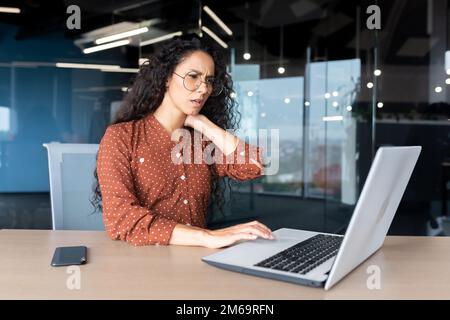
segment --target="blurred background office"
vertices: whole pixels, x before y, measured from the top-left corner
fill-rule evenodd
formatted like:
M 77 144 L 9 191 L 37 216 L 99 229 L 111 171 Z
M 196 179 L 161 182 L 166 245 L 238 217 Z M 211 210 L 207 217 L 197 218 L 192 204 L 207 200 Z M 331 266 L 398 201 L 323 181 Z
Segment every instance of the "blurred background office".
M 450 104 L 450 0 L 398 0 L 394 1 L 312 0 L 195 1 L 185 0 L 55 0 L 0 1 L 0 228 L 25 228 L 48 229 L 52 226 L 47 152 L 41 144 L 50 142 L 98 144 L 140 65 L 173 35 L 194 32 L 217 43 L 222 49 L 232 75 L 241 118 L 239 134 L 243 136 L 256 129 L 279 129 L 279 173 L 238 185 L 234 183 L 224 216 L 212 209 L 211 229 L 257 218 L 272 228 L 289 227 L 328 232 L 344 232 L 367 175 L 374 154 L 379 146 L 422 145 L 423 150 L 389 234 L 420 235 L 444 235 L 447 209 L 447 182 L 450 178 Z M 67 9 L 72 5 L 80 7 L 80 29 L 67 27 L 76 11 Z

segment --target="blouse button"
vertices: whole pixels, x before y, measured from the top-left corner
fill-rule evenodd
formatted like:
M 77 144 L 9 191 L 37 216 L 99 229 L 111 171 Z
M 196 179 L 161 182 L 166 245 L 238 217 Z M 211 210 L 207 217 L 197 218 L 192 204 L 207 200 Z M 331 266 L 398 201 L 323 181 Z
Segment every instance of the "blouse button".
M 182 180 L 185 180 L 186 177 L 183 175 L 181 177 Z
M 185 199 L 183 202 L 184 204 L 188 204 L 188 200 Z
M 245 155 L 245 151 L 243 151 L 239 153 L 241 154 L 239 155 L 244 156 Z
M 145 162 L 144 161 L 144 158 L 140 158 L 139 161 L 141 163 Z
M 182 157 L 181 156 L 181 153 L 177 153 L 176 156 L 178 158 Z

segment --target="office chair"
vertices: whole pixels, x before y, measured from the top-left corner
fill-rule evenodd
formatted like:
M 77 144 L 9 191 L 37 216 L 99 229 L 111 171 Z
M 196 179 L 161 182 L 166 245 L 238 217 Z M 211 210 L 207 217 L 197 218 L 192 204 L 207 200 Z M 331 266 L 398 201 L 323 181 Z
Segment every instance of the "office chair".
M 52 224 L 53 230 L 104 230 L 101 212 L 96 211 L 90 201 L 93 195 L 94 171 L 96 164 L 96 156 L 98 149 L 98 144 L 76 144 L 52 142 L 43 144 L 48 151 L 49 171 L 52 217 Z

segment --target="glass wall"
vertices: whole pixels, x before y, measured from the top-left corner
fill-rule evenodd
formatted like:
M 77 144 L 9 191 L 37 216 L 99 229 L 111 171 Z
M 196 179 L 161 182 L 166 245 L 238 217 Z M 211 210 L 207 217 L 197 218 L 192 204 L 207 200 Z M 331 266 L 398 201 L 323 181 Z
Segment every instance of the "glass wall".
M 292 226 L 330 231 L 344 231 L 365 180 L 372 160 L 379 146 L 421 145 L 423 150 L 400 206 L 390 232 L 394 234 L 441 234 L 445 225 L 447 184 L 448 142 L 448 110 L 450 75 L 449 26 L 449 1 L 422 0 L 415 1 L 282 1 L 275 3 L 252 1 L 236 6 L 233 11 L 234 30 L 240 30 L 239 41 L 233 43 L 232 61 L 236 64 L 234 78 L 240 78 L 240 68 L 259 65 L 259 70 L 254 72 L 255 79 L 238 82 L 238 96 L 245 124 L 250 123 L 253 129 L 280 127 L 280 169 L 278 173 L 249 184 L 250 198 L 240 202 L 236 210 L 247 211 L 247 217 L 262 217 L 275 226 L 291 223 Z M 282 91 L 275 84 L 295 79 L 299 82 L 295 92 L 287 92 L 293 87 L 284 83 Z M 261 90 L 263 83 L 271 83 L 270 89 Z M 243 54 L 248 52 L 251 58 L 246 60 Z
M 276 227 L 288 224 L 294 227 L 336 232 L 341 232 L 345 229 L 367 173 L 367 164 L 360 161 L 370 161 L 372 149 L 372 93 L 362 88 L 363 72 L 370 72 L 373 66 L 373 47 L 361 50 L 362 39 L 368 44 L 374 41 L 375 35 L 367 32 L 361 36 L 362 10 L 363 4 L 338 1 L 319 2 L 307 1 L 268 3 L 260 0 L 242 4 L 234 13 L 234 30 L 238 30 L 240 41 L 232 42 L 231 58 L 233 79 L 236 83 L 236 92 L 242 118 L 242 129 L 256 133 L 263 128 L 270 135 L 272 129 L 279 129 L 279 144 L 268 144 L 268 159 L 273 160 L 272 154 L 279 155 L 278 168 L 275 173 L 233 189 L 239 194 L 236 206 L 228 218 L 238 221 L 244 217 L 249 218 L 257 217 Z M 358 136 L 358 128 L 369 134 L 365 136 Z M 340 44 L 336 45 L 338 36 Z M 360 158 L 361 153 L 367 156 Z

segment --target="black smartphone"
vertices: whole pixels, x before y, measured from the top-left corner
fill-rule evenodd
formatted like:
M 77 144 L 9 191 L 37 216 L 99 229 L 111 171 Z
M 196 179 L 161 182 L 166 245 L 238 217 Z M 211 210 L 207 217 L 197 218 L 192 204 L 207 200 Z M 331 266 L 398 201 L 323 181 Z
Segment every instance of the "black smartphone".
M 60 266 L 79 265 L 87 263 L 87 247 L 83 246 L 75 246 L 71 247 L 56 247 L 51 263 L 52 266 Z

